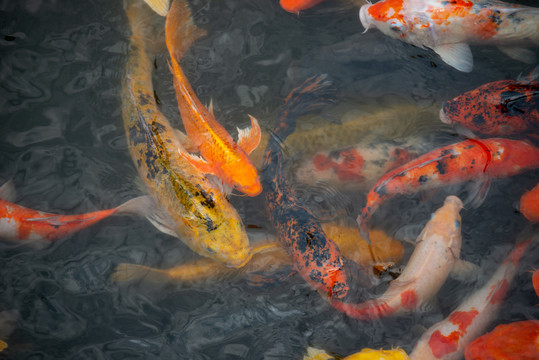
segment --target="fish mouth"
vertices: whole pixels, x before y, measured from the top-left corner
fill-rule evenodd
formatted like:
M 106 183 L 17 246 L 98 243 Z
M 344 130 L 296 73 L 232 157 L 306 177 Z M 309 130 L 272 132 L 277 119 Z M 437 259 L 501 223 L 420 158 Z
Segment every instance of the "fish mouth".
M 376 27 L 370 22 L 369 18 L 368 9 L 371 5 L 364 5 L 360 8 L 359 13 L 360 22 L 365 29 L 364 33 L 365 32 L 369 29 Z
M 447 116 L 445 113 L 443 105 L 442 108 L 440 110 L 439 116 L 442 123 L 448 124 L 451 125 L 451 121 Z

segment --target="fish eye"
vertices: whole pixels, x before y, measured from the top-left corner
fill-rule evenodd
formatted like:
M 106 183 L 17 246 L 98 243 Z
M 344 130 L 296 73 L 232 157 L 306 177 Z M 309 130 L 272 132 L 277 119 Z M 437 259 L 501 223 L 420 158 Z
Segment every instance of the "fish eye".
M 455 220 L 454 226 L 455 224 L 455 228 L 459 229 L 460 227 L 460 222 L 457 220 Z
M 212 253 L 215 253 L 215 249 L 214 251 L 213 247 L 209 246 L 205 249 L 209 252 L 208 253 L 214 254 Z
M 397 21 L 391 21 L 389 25 L 389 26 L 392 31 L 401 32 L 403 28 L 403 24 Z

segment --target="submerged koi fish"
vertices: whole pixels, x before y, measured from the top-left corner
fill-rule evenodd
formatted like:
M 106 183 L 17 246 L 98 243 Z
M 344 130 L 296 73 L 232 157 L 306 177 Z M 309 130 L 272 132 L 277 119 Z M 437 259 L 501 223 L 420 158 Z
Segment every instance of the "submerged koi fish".
M 454 125 L 460 125 L 472 131 L 494 136 L 527 135 L 537 135 L 539 128 L 539 82 L 524 80 L 503 80 L 485 84 L 444 103 L 440 112 L 440 118 L 442 122 Z
M 218 177 L 227 185 L 233 187 L 249 196 L 257 196 L 262 190 L 257 171 L 248 156 L 259 144 L 261 136 L 261 131 L 257 120 L 251 116 L 251 129 L 238 129 L 238 140 L 237 144 L 223 126 L 217 122 L 213 114 L 212 105 L 208 110 L 199 100 L 178 63 L 191 44 L 206 33 L 195 25 L 190 12 L 189 5 L 184 1 L 177 0 L 173 4 L 166 21 L 166 41 L 172 63 L 171 70 L 174 77 L 174 85 L 179 109 L 186 132 L 190 140 L 199 150 L 203 158 L 188 153 L 184 150 L 180 153 L 193 165 L 201 171 Z
M 378 350 L 366 348 L 359 352 L 348 356 L 343 358 L 337 358 L 343 360 L 409 360 L 408 356 L 404 350 L 398 348 L 390 350 Z M 333 360 L 338 359 L 335 357 L 330 355 L 321 350 L 310 347 L 307 350 L 307 355 L 304 356 L 303 360 Z
M 539 320 L 528 320 L 526 321 L 520 321 L 499 325 L 490 332 L 479 337 L 466 347 L 465 354 L 465 360 L 489 360 L 493 359 L 514 360 L 530 360 L 539 359 Z
M 301 11 L 304 10 L 308 9 L 320 3 L 325 0 L 280 0 L 280 4 L 283 9 L 289 12 L 297 14 Z
M 404 270 L 398 278 L 391 282 L 385 293 L 378 298 L 360 304 L 345 303 L 335 300 L 331 300 L 331 305 L 351 317 L 366 320 L 398 314 L 414 310 L 433 297 L 444 283 L 460 255 L 462 239 L 460 226 L 461 220 L 459 213 L 463 205 L 460 199 L 454 196 L 449 196 L 444 200 L 444 205 L 435 212 L 416 240 L 416 247 Z
M 367 238 L 367 223 L 374 212 L 382 203 L 398 194 L 411 194 L 421 190 L 431 190 L 442 186 L 474 180 L 483 182 L 481 198 L 485 196 L 491 178 L 497 178 L 513 176 L 528 170 L 539 167 L 539 149 L 526 141 L 512 140 L 500 138 L 478 140 L 470 139 L 434 150 L 415 159 L 387 173 L 379 179 L 377 183 L 368 193 L 366 205 L 357 219 L 363 237 Z
M 148 210 L 150 220 L 162 231 L 179 238 L 194 251 L 199 254 L 234 267 L 240 267 L 249 261 L 251 255 L 248 240 L 242 220 L 225 195 L 182 156 L 177 152 L 182 146 L 169 122 L 157 108 L 153 92 L 151 73 L 152 65 L 146 53 L 141 24 L 144 20 L 143 8 L 130 3 L 127 13 L 132 32 L 122 92 L 122 112 L 129 150 L 134 163 L 143 181 L 157 203 L 155 207 Z
M 344 260 L 338 247 L 331 239 L 327 237 L 319 223 L 310 211 L 300 203 L 283 170 L 284 163 L 281 142 L 294 131 L 297 117 L 306 112 L 314 110 L 328 102 L 325 98 L 330 94 L 329 83 L 323 76 L 308 79 L 289 94 L 278 113 L 273 135 L 270 139 L 266 148 L 262 174 L 265 192 L 265 198 L 270 220 L 276 229 L 279 240 L 292 259 L 297 271 L 312 287 L 321 291 L 329 297 L 342 298 L 348 293 L 349 288 L 344 267 Z
M 130 200 L 123 204 L 115 208 L 82 214 L 72 215 L 63 215 L 44 212 L 31 209 L 21 206 L 9 201 L 12 197 L 13 190 L 11 182 L 8 182 L 0 188 L 0 239 L 12 241 L 21 241 L 38 247 L 81 230 L 94 224 L 112 215 L 129 214 L 139 214 L 148 202 L 147 197 L 141 197 Z
M 485 285 L 468 298 L 444 320 L 436 324 L 427 330 L 418 341 L 410 356 L 410 360 L 454 360 L 461 359 L 466 346 L 482 334 L 485 329 L 495 317 L 503 301 L 515 275 L 521 258 L 531 241 L 531 240 L 519 243 Z
M 158 269 L 136 264 L 122 263 L 115 268 L 110 278 L 114 281 L 131 281 L 144 278 L 157 281 L 172 280 L 184 283 L 198 283 L 230 276 L 251 275 L 261 272 L 266 273 L 272 273 L 292 264 L 292 260 L 276 239 L 273 241 L 263 241 L 252 245 L 253 258 L 241 269 L 234 269 L 206 258 L 201 259 L 167 269 Z M 359 264 L 367 266 L 372 264 L 372 259 L 368 252 L 368 244 L 360 236 L 357 227 L 340 226 L 332 223 L 323 223 L 322 227 L 325 233 L 332 239 L 347 258 Z M 373 252 L 382 263 L 399 263 L 402 258 L 404 251 L 402 243 L 389 237 L 380 230 L 371 230 L 370 235 L 374 245 Z
M 528 220 L 535 223 L 539 222 L 539 182 L 533 189 L 523 194 L 520 200 L 519 210 Z
M 500 50 L 512 58 L 528 63 L 535 63 L 535 53 L 523 47 L 539 47 L 539 9 L 511 4 L 495 0 L 384 0 L 374 4 L 361 6 L 359 16 L 364 29 L 376 28 L 388 36 L 422 48 L 429 48 L 435 51 L 446 63 L 460 71 L 469 72 L 473 70 L 473 58 L 469 45 L 497 45 Z

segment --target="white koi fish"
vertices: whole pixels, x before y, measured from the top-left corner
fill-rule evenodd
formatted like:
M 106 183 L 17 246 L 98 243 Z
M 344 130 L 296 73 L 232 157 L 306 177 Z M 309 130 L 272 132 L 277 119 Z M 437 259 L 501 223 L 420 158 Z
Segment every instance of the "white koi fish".
M 386 35 L 419 47 L 432 49 L 449 65 L 463 72 L 471 72 L 473 67 L 473 59 L 469 45 L 496 45 L 503 52 L 514 59 L 528 63 L 535 63 L 535 54 L 525 47 L 539 47 L 539 8 L 526 7 L 492 0 L 384 0 L 375 4 L 362 6 L 359 13 L 360 20 L 365 29 L 376 28 Z
M 418 341 L 410 356 L 410 360 L 446 360 L 461 359 L 466 346 L 482 334 L 496 315 L 504 299 L 517 270 L 519 262 L 531 241 L 529 240 L 518 244 L 486 284 L 466 300 L 454 311 L 447 318 L 428 329 Z
M 408 262 L 405 269 L 399 277 L 391 283 L 385 293 L 378 298 L 359 304 L 344 303 L 334 299 L 331 302 L 334 307 L 352 317 L 367 320 L 406 312 L 415 309 L 430 299 L 437 293 L 458 260 L 460 255 L 462 239 L 460 226 L 461 220 L 459 213 L 463 206 L 462 202 L 457 196 L 449 196 L 444 200 L 444 205 L 435 212 L 416 240 L 416 247 Z

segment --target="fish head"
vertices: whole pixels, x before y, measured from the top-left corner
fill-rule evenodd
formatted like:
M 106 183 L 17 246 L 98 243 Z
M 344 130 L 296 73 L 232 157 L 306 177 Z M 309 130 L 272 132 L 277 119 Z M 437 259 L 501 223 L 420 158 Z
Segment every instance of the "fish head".
M 256 168 L 253 166 L 242 166 L 236 168 L 233 176 L 235 183 L 234 188 L 243 193 L 249 196 L 255 196 L 259 195 L 262 191 L 262 186 Z
M 448 239 L 461 239 L 461 222 L 460 211 L 463 207 L 462 201 L 456 196 L 451 195 L 451 196 L 446 197 L 443 206 L 434 213 L 434 219 L 437 233 L 438 232 L 446 235 Z M 460 252 L 460 246 L 458 246 L 459 250 Z
M 239 268 L 245 265 L 252 257 L 251 249 L 249 245 L 249 241 L 243 224 L 237 213 L 234 211 L 226 214 L 224 218 L 209 220 L 202 224 L 196 224 L 192 222 L 186 225 L 192 227 L 189 232 L 191 236 L 189 243 L 191 248 L 200 255 L 213 259 L 230 267 Z M 182 224 L 178 226 L 178 235 L 183 239 L 182 232 L 185 233 L 186 224 Z
M 406 37 L 410 29 L 404 17 L 403 10 L 403 0 L 386 0 L 370 5 L 364 5 L 360 8 L 359 15 L 360 20 L 365 30 L 376 28 L 389 37 L 402 39 L 402 38 Z

